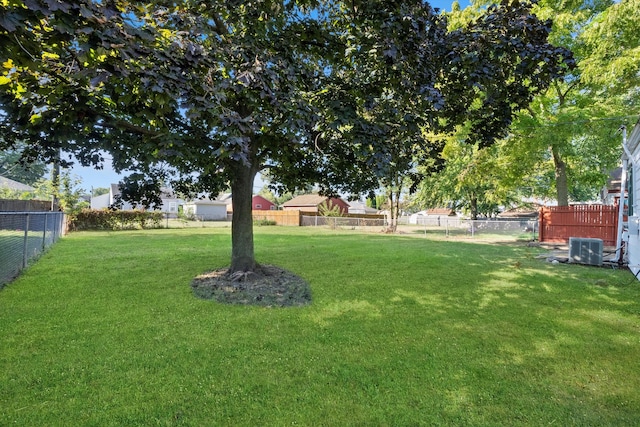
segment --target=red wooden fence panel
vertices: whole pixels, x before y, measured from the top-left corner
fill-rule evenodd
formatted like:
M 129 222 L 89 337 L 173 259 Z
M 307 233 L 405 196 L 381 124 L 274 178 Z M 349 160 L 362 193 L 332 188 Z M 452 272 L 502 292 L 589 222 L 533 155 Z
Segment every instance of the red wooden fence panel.
M 571 237 L 601 238 L 605 245 L 611 246 L 616 244 L 618 206 L 604 205 L 578 205 L 574 206 L 542 207 L 539 214 L 539 242 L 567 243 Z

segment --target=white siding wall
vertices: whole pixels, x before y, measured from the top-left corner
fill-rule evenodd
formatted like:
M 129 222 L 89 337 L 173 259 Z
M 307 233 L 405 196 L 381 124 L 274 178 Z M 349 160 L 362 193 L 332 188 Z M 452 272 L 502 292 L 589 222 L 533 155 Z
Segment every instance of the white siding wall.
M 631 158 L 629 164 L 629 170 L 632 170 L 631 189 L 633 196 L 633 216 L 628 217 L 628 245 L 627 250 L 629 266 L 630 270 L 638 277 L 638 273 L 640 270 L 640 184 L 640 120 L 631 132 L 627 141 L 627 145 L 631 152 Z
M 640 199 L 640 167 L 634 163 L 629 169 L 633 169 L 631 186 L 633 194 L 633 211 L 634 215 L 628 218 L 628 248 L 627 248 L 629 267 L 634 274 L 637 274 L 640 269 L 640 231 L 638 226 L 640 218 L 640 206 L 637 204 Z
M 186 213 L 190 213 L 196 216 L 200 219 L 205 220 L 226 220 L 227 217 L 226 206 L 225 204 L 199 204 L 187 203 L 184 208 Z

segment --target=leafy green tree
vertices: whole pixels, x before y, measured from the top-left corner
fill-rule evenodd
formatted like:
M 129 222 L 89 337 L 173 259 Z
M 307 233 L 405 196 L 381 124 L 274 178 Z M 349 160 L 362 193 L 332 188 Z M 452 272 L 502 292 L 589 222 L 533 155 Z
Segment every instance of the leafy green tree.
M 35 183 L 35 188 L 34 192 L 37 198 L 45 200 L 52 200 L 54 197 L 60 209 L 67 213 L 79 210 L 83 208 L 88 207 L 86 202 L 82 199 L 82 195 L 86 193 L 80 186 L 83 182 L 78 176 L 72 175 L 69 170 L 63 170 L 58 176 L 57 180 L 49 179 L 42 179 Z
M 0 199 L 8 199 L 29 200 L 35 197 L 32 191 L 23 191 L 19 190 L 11 189 L 7 187 L 0 187 Z
M 554 18 L 550 39 L 555 44 L 572 50 L 578 66 L 563 78 L 556 80 L 546 92 L 542 93 L 521 113 L 511 129 L 511 136 L 501 153 L 504 162 L 511 165 L 502 182 L 510 181 L 511 188 L 526 188 L 539 197 L 556 199 L 561 206 L 573 201 L 593 200 L 606 182 L 610 171 L 618 165 L 622 151 L 616 131 L 622 124 L 632 125 L 636 118 L 628 115 L 640 107 L 640 98 L 637 90 L 640 71 L 639 36 L 637 17 L 640 12 L 640 4 L 635 0 L 563 1 L 540 0 L 533 11 L 543 19 Z
M 332 139 L 355 142 L 356 151 L 339 152 L 336 157 L 350 163 L 361 163 L 360 169 L 370 172 L 344 180 L 365 179 L 376 180 L 386 190 L 391 217 L 390 228 L 394 230 L 399 208 L 399 197 L 405 187 L 413 190 L 422 177 L 416 165 L 438 167 L 443 141 L 423 136 L 453 131 L 457 125 L 467 122 L 470 127 L 469 142 L 486 147 L 505 134 L 517 111 L 528 105 L 534 95 L 545 90 L 553 77 L 561 72 L 561 65 L 572 65 L 566 51 L 546 43 L 550 24 L 538 20 L 530 14 L 530 4 L 526 2 L 509 2 L 487 8 L 472 21 L 466 22 L 448 31 L 446 17 L 434 14 L 433 9 L 421 2 L 405 2 L 394 10 L 392 6 L 376 2 L 356 3 L 346 15 L 350 24 L 342 27 L 354 30 L 343 34 L 347 64 L 338 75 L 340 83 L 331 82 L 328 90 L 337 96 L 346 90 L 355 104 L 347 112 L 355 115 L 348 126 L 335 119 L 322 134 L 332 133 Z M 362 38 L 359 33 L 368 28 L 376 28 Z
M 444 161 L 444 167 L 439 171 L 428 173 L 426 178 L 419 186 L 416 194 L 412 200 L 412 204 L 424 208 L 437 208 L 446 207 L 467 213 L 473 219 L 477 219 L 481 216 L 490 217 L 498 213 L 501 206 L 508 206 L 514 201 L 516 194 L 508 185 L 504 185 L 504 175 L 511 167 L 503 163 L 500 153 L 506 144 L 503 140 L 491 147 L 479 148 L 477 144 L 469 144 L 465 142 L 468 138 L 465 130 L 461 128 L 457 134 L 448 138 L 442 154 Z
M 461 121 L 470 120 L 475 140 L 489 146 L 511 122 L 513 113 L 563 71 L 568 53 L 547 43 L 548 25 L 532 16 L 527 2 L 511 2 L 487 10 L 485 17 L 462 29 L 448 33 L 446 17 L 435 14 L 428 4 L 418 0 L 394 3 L 380 0 L 339 2 L 264 0 L 249 4 L 235 0 L 207 3 L 186 1 L 141 3 L 122 1 L 31 1 L 24 3 L 7 0 L 0 24 L 0 58 L 3 68 L 0 78 L 0 129 L 5 140 L 1 149 L 21 139 L 30 143 L 22 158 L 29 160 L 59 161 L 64 168 L 74 160 L 58 154 L 67 153 L 84 165 L 102 165 L 104 152 L 111 154 L 116 171 L 134 171 L 124 182 L 123 198 L 148 204 L 159 203 L 160 184 L 169 183 L 182 194 L 218 193 L 229 184 L 233 193 L 231 274 L 255 269 L 251 205 L 254 176 L 267 169 L 281 188 L 290 191 L 315 183 L 328 195 L 341 191 L 358 193 L 377 188 L 379 178 L 388 176 L 393 151 L 416 145 L 414 131 L 426 125 L 436 131 L 450 131 Z

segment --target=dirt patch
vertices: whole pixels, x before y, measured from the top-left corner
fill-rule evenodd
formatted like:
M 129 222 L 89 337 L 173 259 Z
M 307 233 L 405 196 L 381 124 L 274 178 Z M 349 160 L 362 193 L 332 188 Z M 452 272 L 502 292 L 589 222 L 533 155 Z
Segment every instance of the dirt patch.
M 220 269 L 205 273 L 196 277 L 191 284 L 193 292 L 197 297 L 205 299 L 213 299 L 222 303 L 233 304 L 282 307 L 289 306 L 303 306 L 311 303 L 311 292 L 309 284 L 302 278 L 286 270 L 270 265 L 260 265 L 252 272 L 238 272 L 231 274 L 227 268 Z

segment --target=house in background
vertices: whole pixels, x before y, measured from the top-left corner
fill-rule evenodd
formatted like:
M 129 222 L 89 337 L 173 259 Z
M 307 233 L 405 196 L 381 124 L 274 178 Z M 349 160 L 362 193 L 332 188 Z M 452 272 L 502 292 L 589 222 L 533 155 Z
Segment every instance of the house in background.
M 369 215 L 374 214 L 378 214 L 378 210 L 374 208 L 367 206 L 365 202 L 358 201 L 349 202 L 349 207 L 348 214 L 365 214 Z
M 103 209 L 113 207 L 121 194 L 118 184 L 111 184 L 109 188 L 109 193 L 91 198 L 91 209 Z M 178 207 L 182 202 L 170 189 L 162 188 L 161 195 L 162 205 L 155 211 L 160 211 L 169 215 L 169 217 L 173 218 L 177 217 L 178 211 Z M 122 205 L 118 208 L 121 210 L 133 210 L 134 208 L 131 203 L 122 201 Z
M 14 191 L 29 192 L 34 191 L 34 188 L 28 185 L 10 179 L 2 176 L 0 176 L 0 188 L 6 188 Z
M 277 208 L 276 204 L 265 198 L 259 195 L 254 195 L 252 198 L 252 210 L 277 210 Z
M 252 210 L 277 210 L 277 205 L 265 198 L 259 195 L 252 195 Z M 217 200 L 225 203 L 227 207 L 226 209 L 228 213 L 233 213 L 232 200 L 232 194 L 226 193 L 219 196 Z
M 622 172 L 622 168 L 618 167 L 609 173 L 609 177 L 606 185 L 601 191 L 600 196 L 600 200 L 602 204 L 607 205 L 616 205 L 619 203 L 620 195 L 620 191 Z
M 338 206 L 341 214 L 344 215 L 349 212 L 349 204 L 340 198 L 330 198 L 316 194 L 308 194 L 304 195 L 298 196 L 282 204 L 283 210 L 298 210 L 304 212 L 311 212 L 318 213 L 320 205 L 327 204 L 331 209 L 334 206 Z
M 227 220 L 227 205 L 226 201 L 206 199 L 202 199 L 200 200 L 195 200 L 188 202 L 183 205 L 183 212 L 188 217 L 192 216 L 200 220 L 207 221 Z
M 233 211 L 232 206 L 232 194 L 230 193 L 222 193 L 224 194 L 219 194 L 216 200 L 220 201 L 225 203 L 226 207 L 226 212 L 230 214 Z
M 440 219 L 451 218 L 456 218 L 459 216 L 455 210 L 448 208 L 433 208 L 425 210 L 410 215 L 409 220 L 409 224 L 419 224 L 432 223 L 434 222 L 439 224 Z

